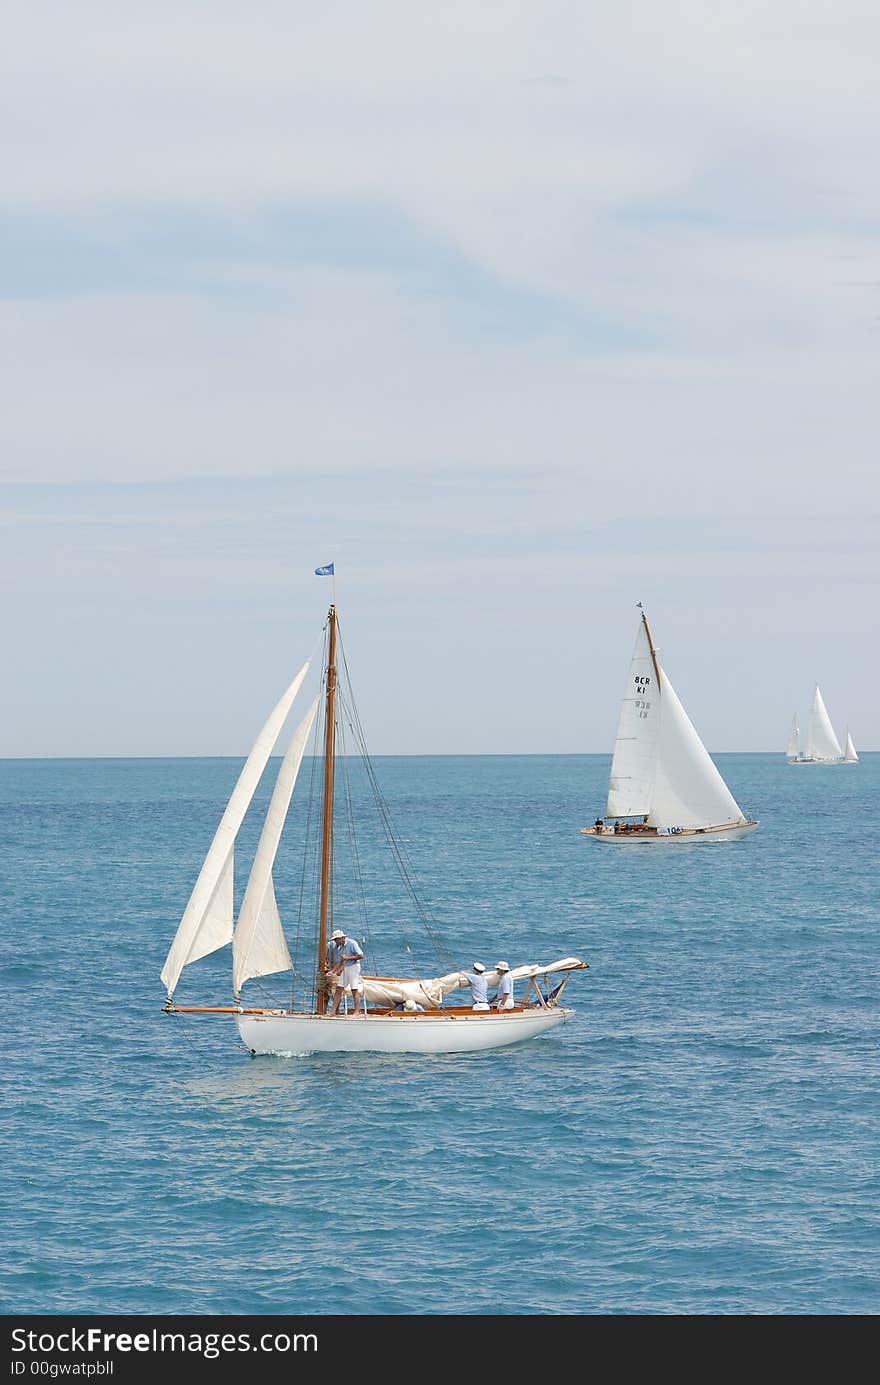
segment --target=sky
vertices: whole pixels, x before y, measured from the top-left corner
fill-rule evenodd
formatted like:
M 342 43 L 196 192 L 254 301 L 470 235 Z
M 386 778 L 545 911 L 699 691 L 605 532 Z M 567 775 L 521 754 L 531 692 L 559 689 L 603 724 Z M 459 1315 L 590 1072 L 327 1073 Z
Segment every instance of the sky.
M 793 712 L 804 718 L 817 681 L 839 734 L 848 722 L 858 749 L 880 748 L 878 582 L 880 344 L 879 9 L 863 0 L 567 0 L 227 3 L 7 0 L 0 66 L 3 142 L 0 188 L 0 562 L 5 650 L 0 756 L 243 755 L 280 692 L 317 643 L 331 591 L 313 568 L 334 561 L 340 621 L 362 721 L 372 753 L 610 753 L 641 600 L 667 673 L 710 751 L 784 751 Z

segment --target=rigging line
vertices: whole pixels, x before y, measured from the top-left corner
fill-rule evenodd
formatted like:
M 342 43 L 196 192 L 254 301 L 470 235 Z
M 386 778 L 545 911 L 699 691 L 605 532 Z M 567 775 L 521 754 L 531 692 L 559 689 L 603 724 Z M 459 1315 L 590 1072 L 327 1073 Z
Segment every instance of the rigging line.
M 352 722 L 352 716 L 356 716 L 356 713 L 352 711 L 352 705 L 351 688 L 347 689 L 345 694 L 341 695 L 340 703 L 342 711 L 348 712 L 349 722 L 349 728 L 356 737 L 355 727 Z M 420 916 L 425 931 L 430 937 L 430 930 L 424 920 L 424 911 L 420 906 L 419 899 L 416 899 L 416 909 Z M 389 834 L 387 825 L 381 824 L 385 826 L 385 836 L 392 846 L 392 850 L 394 850 L 394 834 Z M 398 869 L 402 878 L 405 877 L 405 868 L 402 867 L 401 861 L 398 860 Z M 367 778 L 369 778 L 369 766 L 366 765 L 366 761 L 361 754 L 360 756 L 367 774 Z M 374 967 L 378 973 L 378 964 L 376 958 L 376 950 L 373 949 L 374 956 L 373 961 Z M 366 891 L 363 891 L 363 900 L 364 914 L 366 914 Z M 369 780 L 370 785 L 376 797 L 376 782 Z M 355 853 L 358 848 L 358 838 L 353 837 L 353 842 L 355 842 Z M 412 957 L 412 949 L 410 949 L 409 943 L 406 943 L 406 949 Z M 359 875 L 359 879 L 362 879 L 362 874 L 358 865 Z M 437 945 L 435 945 L 435 951 L 437 951 Z M 431 939 L 433 943 L 435 939 Z
M 413 870 L 402 842 L 397 833 L 388 803 L 382 791 L 372 763 L 362 740 L 361 751 L 389 846 L 395 859 L 400 876 L 414 904 L 423 928 L 433 946 L 438 959 L 445 957 L 451 967 L 447 946 L 436 933 L 433 918 L 422 902 L 415 885 Z
M 355 887 L 355 903 L 361 914 L 365 942 L 371 953 L 373 970 L 377 975 L 379 970 L 371 933 L 367 911 L 366 896 L 361 865 L 355 818 L 351 790 L 351 777 L 349 765 L 349 757 L 346 752 L 342 760 L 342 769 L 350 847 L 352 858 Z M 340 721 L 340 742 L 346 751 L 344 725 Z M 344 710 L 345 699 L 343 695 L 342 701 Z
M 366 741 L 353 693 L 344 645 L 337 621 L 337 638 L 349 692 L 350 710 L 353 718 L 352 729 L 356 738 L 385 828 L 388 841 L 396 860 L 401 877 L 409 892 L 426 933 L 432 944 L 438 958 L 445 961 L 452 967 L 454 963 L 446 943 L 437 929 L 435 921 L 420 899 L 414 883 L 414 871 L 405 848 L 396 831 L 387 801 L 382 791 L 366 745 Z
M 252 982 L 255 983 L 257 988 L 271 1003 L 269 1008 L 283 1008 L 282 1002 L 279 1002 L 263 984 L 261 979 L 256 977 L 247 978 Z

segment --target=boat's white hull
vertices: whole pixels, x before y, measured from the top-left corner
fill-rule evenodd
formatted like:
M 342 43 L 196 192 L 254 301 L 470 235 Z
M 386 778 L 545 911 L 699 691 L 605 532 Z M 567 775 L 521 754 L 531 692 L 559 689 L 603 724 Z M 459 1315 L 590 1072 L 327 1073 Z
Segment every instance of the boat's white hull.
M 754 831 L 759 824 L 756 820 L 742 823 L 721 825 L 697 829 L 684 828 L 673 832 L 630 831 L 618 833 L 608 828 L 598 833 L 594 827 L 582 829 L 582 834 L 600 841 L 628 844 L 652 844 L 718 842 L 736 840 Z
M 788 758 L 787 763 L 790 765 L 815 765 L 834 766 L 849 763 L 856 763 L 856 761 L 848 761 L 842 758 L 821 759 L 817 758 Z
M 336 1016 L 311 1014 L 235 1015 L 235 1020 L 241 1040 L 252 1053 L 261 1055 L 294 1056 L 323 1052 L 362 1052 L 438 1054 L 470 1052 L 496 1048 L 535 1038 L 571 1018 L 574 1011 L 557 1006 L 535 1007 L 520 1010 L 459 1013 L 403 1012 L 394 1015 Z

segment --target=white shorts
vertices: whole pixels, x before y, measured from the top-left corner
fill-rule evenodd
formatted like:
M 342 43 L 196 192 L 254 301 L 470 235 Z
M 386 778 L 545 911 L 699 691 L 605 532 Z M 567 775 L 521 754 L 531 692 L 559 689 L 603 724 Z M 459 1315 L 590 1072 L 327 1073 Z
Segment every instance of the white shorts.
M 471 1007 L 475 1011 L 487 1011 L 491 1008 L 487 1002 L 477 1002 Z
M 512 996 L 507 996 L 497 1004 L 497 1009 L 502 1010 L 509 1010 L 514 1008 L 514 1000 Z
M 363 989 L 360 962 L 349 964 L 344 964 L 341 982 L 342 987 L 354 991 L 360 991 Z

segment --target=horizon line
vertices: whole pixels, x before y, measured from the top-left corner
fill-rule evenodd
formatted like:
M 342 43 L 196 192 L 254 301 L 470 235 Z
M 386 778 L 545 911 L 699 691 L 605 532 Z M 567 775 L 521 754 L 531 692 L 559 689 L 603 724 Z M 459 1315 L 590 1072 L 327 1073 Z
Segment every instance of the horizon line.
M 177 754 L 173 753 L 93 755 L 82 754 L 70 755 L 0 755 L 0 763 L 39 762 L 189 760 L 194 762 L 212 760 L 244 760 L 248 755 L 244 754 Z M 560 751 L 470 752 L 460 751 L 438 752 L 370 752 L 369 758 L 424 759 L 429 758 L 562 758 L 612 756 L 613 750 L 599 751 Z M 709 755 L 760 755 L 787 758 L 784 751 L 772 750 L 712 750 Z M 340 758 L 363 759 L 363 754 L 357 752 Z M 322 755 L 307 754 L 304 759 L 323 759 Z M 859 756 L 876 753 L 876 751 L 859 749 Z M 283 758 L 283 754 L 272 754 L 270 760 Z

